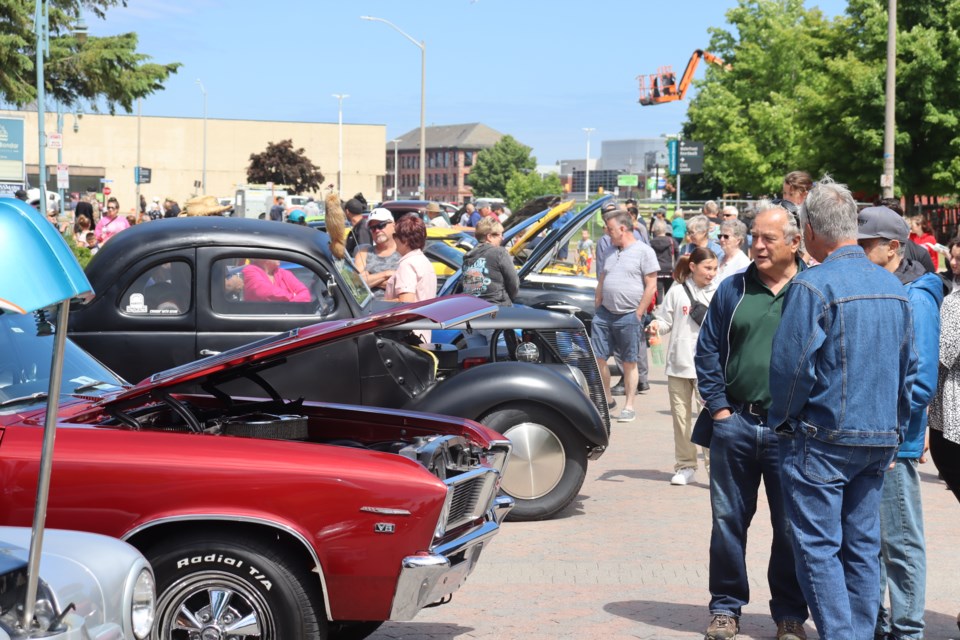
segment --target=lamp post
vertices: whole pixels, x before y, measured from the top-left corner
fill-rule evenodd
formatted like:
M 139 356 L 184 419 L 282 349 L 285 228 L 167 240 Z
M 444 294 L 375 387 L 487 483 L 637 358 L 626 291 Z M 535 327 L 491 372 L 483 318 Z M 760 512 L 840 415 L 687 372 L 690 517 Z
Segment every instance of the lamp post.
M 37 105 L 39 156 L 39 179 L 40 203 L 43 208 L 42 213 L 46 215 L 47 200 L 46 187 L 47 178 L 45 152 L 46 146 L 45 123 L 45 89 L 44 66 L 45 57 L 49 46 L 49 25 L 46 1 L 42 0 L 36 0 L 35 7 L 36 57 Z M 28 589 L 28 593 L 34 593 L 37 585 L 33 584 L 33 592 Z
M 399 200 L 398 164 L 398 146 L 400 139 L 398 138 L 391 141 L 394 145 L 394 189 L 393 196 L 395 200 Z
M 349 94 L 332 94 L 338 101 L 338 163 L 337 186 L 338 193 L 342 193 L 341 186 L 343 166 L 343 132 L 342 107 L 343 99 L 348 98 Z
M 589 180 L 589 175 L 590 171 L 589 167 L 590 157 L 590 135 L 596 128 L 583 128 L 587 135 L 586 146 L 585 184 L 585 201 L 589 202 L 590 189 Z
M 202 172 L 202 178 L 201 193 L 205 193 L 207 188 L 206 173 L 207 145 L 207 93 L 200 79 L 196 79 L 196 84 L 199 86 L 203 96 L 203 149 Z
M 426 180 L 425 125 L 425 41 L 417 41 L 390 21 L 380 18 L 368 16 L 361 16 L 361 19 L 372 21 L 381 22 L 391 27 L 406 38 L 421 50 L 421 98 L 420 121 L 420 142 L 419 165 L 420 165 L 418 195 L 421 200 L 426 198 L 425 190 Z

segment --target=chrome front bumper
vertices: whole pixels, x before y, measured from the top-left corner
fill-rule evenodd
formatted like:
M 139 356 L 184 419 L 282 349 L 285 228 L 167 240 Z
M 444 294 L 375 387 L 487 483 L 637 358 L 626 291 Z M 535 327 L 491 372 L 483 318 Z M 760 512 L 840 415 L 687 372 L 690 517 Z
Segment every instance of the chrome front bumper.
M 499 530 L 502 521 L 514 506 L 513 499 L 507 496 L 498 496 L 488 513 L 488 518 L 481 526 L 456 539 L 434 548 L 429 554 L 405 557 L 402 563 L 389 620 L 400 621 L 412 620 L 421 609 L 434 603 L 458 590 L 475 567 L 484 546 Z

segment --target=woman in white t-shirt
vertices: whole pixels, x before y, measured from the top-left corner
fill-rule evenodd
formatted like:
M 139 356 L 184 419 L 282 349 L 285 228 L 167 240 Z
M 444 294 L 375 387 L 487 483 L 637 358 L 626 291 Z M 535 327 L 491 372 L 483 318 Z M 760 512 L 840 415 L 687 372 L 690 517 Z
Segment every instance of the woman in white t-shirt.
M 707 247 L 697 247 L 690 253 L 678 259 L 674 272 L 676 283 L 666 294 L 663 304 L 656 309 L 654 322 L 649 325 L 648 332 L 661 335 L 670 334 L 666 357 L 666 372 L 668 379 L 668 392 L 673 420 L 675 445 L 675 473 L 670 484 L 685 485 L 692 482 L 698 466 L 696 445 L 690 442 L 693 422 L 692 398 L 700 400 L 696 385 L 697 380 L 694 358 L 703 312 L 710 302 L 716 289 L 715 279 L 718 261 L 715 253 Z M 704 467 L 709 471 L 708 451 L 704 450 Z
M 737 219 L 725 220 L 721 225 L 718 240 L 724 254 L 723 258 L 719 263 L 714 284 L 718 285 L 722 280 L 744 269 L 750 264 L 751 260 L 743 251 L 746 241 L 747 229 L 745 225 Z

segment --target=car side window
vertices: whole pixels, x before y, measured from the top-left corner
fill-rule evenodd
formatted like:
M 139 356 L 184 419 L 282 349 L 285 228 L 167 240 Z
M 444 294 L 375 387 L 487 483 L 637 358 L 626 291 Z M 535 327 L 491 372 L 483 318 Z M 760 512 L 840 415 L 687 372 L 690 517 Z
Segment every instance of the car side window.
M 177 260 L 154 264 L 140 273 L 122 295 L 120 301 L 120 309 L 124 314 L 137 316 L 182 315 L 189 311 L 192 298 L 193 277 L 190 265 L 184 261 Z
M 211 305 L 215 312 L 228 315 L 326 315 L 332 312 L 335 305 L 334 298 L 327 289 L 326 279 L 311 268 L 298 262 L 258 256 L 242 257 L 215 260 L 210 276 Z

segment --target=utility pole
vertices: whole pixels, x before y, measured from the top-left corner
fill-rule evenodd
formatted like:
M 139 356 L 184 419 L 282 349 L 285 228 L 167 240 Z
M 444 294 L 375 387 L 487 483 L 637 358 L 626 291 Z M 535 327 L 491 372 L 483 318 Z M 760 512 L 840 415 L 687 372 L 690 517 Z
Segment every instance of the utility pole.
M 896 45 L 897 21 L 897 0 L 888 0 L 888 27 L 886 71 L 885 108 L 883 174 L 881 182 L 883 197 L 891 199 L 894 195 L 894 189 L 895 149 L 894 145 L 895 127 Z
M 596 128 L 583 128 L 587 135 L 586 146 L 585 184 L 585 201 L 589 203 L 590 189 L 589 177 L 590 171 L 589 163 L 590 161 L 590 135 Z

